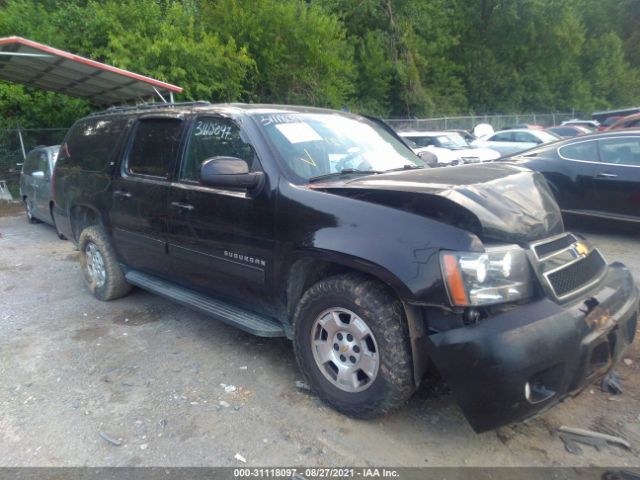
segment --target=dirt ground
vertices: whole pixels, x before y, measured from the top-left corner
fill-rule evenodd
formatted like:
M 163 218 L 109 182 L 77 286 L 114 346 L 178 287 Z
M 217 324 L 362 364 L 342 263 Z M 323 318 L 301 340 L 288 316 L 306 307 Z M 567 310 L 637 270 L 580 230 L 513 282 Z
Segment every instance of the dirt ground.
M 614 396 L 601 392 L 597 384 L 532 421 L 479 435 L 474 433 L 445 389 L 425 384 L 401 411 L 375 421 L 355 421 L 334 412 L 313 395 L 295 386 L 300 378 L 288 340 L 256 338 L 139 289 L 127 297 L 107 304 L 93 298 L 83 284 L 73 244 L 58 240 L 53 228 L 43 224 L 29 225 L 23 216 L 0 215 L 0 466 L 235 466 L 239 465 L 414 466 L 640 466 L 640 349 L 637 342 L 616 370 L 624 379 L 624 395 Z M 602 250 L 609 261 L 622 260 L 640 278 L 640 234 L 633 232 L 616 234 L 613 226 L 572 228 L 582 232 Z M 560 425 L 594 429 L 627 438 L 633 450 L 608 445 L 601 453 L 586 445 L 582 456 L 568 454 L 556 431 Z
M 16 201 L 10 202 L 4 201 L 0 201 L 0 217 L 10 216 L 17 215 L 24 211 L 24 207 L 22 203 Z

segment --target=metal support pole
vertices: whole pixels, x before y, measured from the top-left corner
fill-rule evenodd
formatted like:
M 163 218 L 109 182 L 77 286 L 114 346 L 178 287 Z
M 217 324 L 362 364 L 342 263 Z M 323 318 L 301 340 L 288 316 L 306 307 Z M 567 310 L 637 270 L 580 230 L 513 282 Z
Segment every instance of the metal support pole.
M 23 156 L 23 160 L 26 160 L 26 152 L 23 139 L 21 130 L 18 128 L 17 130 L 21 147 L 22 152 Z
M 166 99 L 163 96 L 154 86 L 153 88 L 156 94 L 160 97 L 163 102 L 163 103 L 167 103 Z
M 171 90 L 169 93 L 170 99 L 170 103 L 175 103 L 174 100 L 173 92 Z

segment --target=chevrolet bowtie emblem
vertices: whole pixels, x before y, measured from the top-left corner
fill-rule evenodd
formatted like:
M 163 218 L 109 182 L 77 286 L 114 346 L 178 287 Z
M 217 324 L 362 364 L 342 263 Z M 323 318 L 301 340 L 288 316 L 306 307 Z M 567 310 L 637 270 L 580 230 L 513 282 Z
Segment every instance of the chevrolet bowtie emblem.
M 342 346 L 340 350 L 341 350 L 342 354 L 343 353 L 347 352 L 348 348 L 346 345 L 344 346 Z
M 576 242 L 575 247 L 576 252 L 581 256 L 585 256 L 588 254 L 589 250 L 587 246 L 583 243 L 580 242 Z

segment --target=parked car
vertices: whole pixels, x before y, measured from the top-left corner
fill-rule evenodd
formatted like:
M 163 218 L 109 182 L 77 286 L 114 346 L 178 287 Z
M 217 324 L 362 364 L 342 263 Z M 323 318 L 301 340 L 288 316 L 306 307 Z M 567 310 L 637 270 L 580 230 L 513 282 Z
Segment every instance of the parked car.
M 608 118 L 616 116 L 622 118 L 634 114 L 640 113 L 640 107 L 633 107 L 631 108 L 626 108 L 614 110 L 603 111 L 593 112 L 592 119 L 602 123 Z
M 592 132 L 591 130 L 585 127 L 579 126 L 565 125 L 567 126 L 557 126 L 549 127 L 545 130 L 561 138 L 569 138 L 573 137 L 587 134 Z
M 608 130 L 636 129 L 640 128 L 640 114 L 631 115 L 622 118 L 616 122 L 611 125 Z
M 603 131 L 607 130 L 614 124 L 620 120 L 624 118 L 624 116 L 616 115 L 615 116 L 611 116 L 602 121 L 596 131 Z
M 537 124 L 529 124 L 524 123 L 520 124 L 517 124 L 504 127 L 502 130 L 523 129 L 544 129 L 545 127 L 541 125 Z
M 561 122 L 561 125 L 583 126 L 588 128 L 592 131 L 594 131 L 600 126 L 600 122 L 596 120 L 588 120 L 574 119 Z
M 56 226 L 52 214 L 53 200 L 52 202 L 51 180 L 53 169 L 57 159 L 60 146 L 40 146 L 29 151 L 22 166 L 20 181 L 20 197 L 24 205 L 27 219 L 29 223 L 34 223 L 43 222 Z
M 406 131 L 398 134 L 413 143 L 412 147 L 415 153 L 418 154 L 423 151 L 428 151 L 437 156 L 437 166 L 450 166 L 471 163 L 480 163 L 496 159 L 501 156 L 497 151 L 486 148 L 473 148 L 469 144 L 461 135 L 455 132 L 439 131 Z
M 340 413 L 368 419 L 403 405 L 432 367 L 440 372 L 475 430 L 483 431 L 536 414 L 602 377 L 624 354 L 635 333 L 640 295 L 628 270 L 618 262 L 608 266 L 600 252 L 583 239 L 564 231 L 560 211 L 542 175 L 526 168 L 497 162 L 436 169 L 427 168 L 388 126 L 354 114 L 306 107 L 196 103 L 113 109 L 81 119 L 67 132 L 54 173 L 55 219 L 61 230 L 78 245 L 81 270 L 89 290 L 101 301 L 125 296 L 134 284 L 260 336 L 291 338 L 299 367 L 316 393 Z
M 502 155 L 509 155 L 523 151 L 532 148 L 541 144 L 557 141 L 560 137 L 542 130 L 532 129 L 513 129 L 499 131 L 493 134 L 475 140 L 472 145 L 478 148 L 489 148 L 497 151 Z
M 640 130 L 634 131 L 609 131 L 582 137 L 578 137 L 528 151 L 510 158 L 509 160 L 517 160 L 522 165 L 540 172 L 545 176 L 563 212 L 575 214 L 636 222 L 640 221 Z

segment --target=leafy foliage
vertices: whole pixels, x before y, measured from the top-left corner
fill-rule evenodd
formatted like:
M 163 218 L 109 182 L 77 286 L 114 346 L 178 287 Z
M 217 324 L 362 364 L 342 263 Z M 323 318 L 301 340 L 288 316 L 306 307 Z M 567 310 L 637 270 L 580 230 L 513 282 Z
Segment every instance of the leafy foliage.
M 297 103 L 349 109 L 384 116 L 422 116 L 440 114 L 602 109 L 635 105 L 640 101 L 640 39 L 637 27 L 640 17 L 640 0 L 63 0 L 4 0 L 0 2 L 0 36 L 19 35 L 184 87 L 183 99 L 202 99 L 219 102 L 235 101 Z M 0 81 L 0 128 L 66 126 L 95 107 L 83 101 Z

